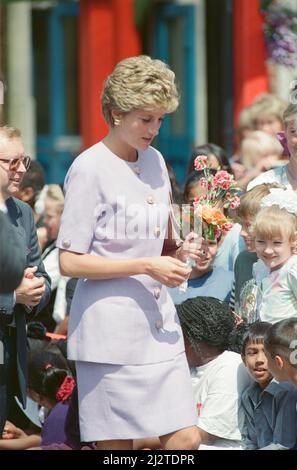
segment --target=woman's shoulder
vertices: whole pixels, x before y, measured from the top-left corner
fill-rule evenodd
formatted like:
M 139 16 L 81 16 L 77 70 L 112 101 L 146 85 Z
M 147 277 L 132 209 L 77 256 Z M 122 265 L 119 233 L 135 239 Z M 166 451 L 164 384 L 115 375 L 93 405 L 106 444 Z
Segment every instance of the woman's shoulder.
M 78 155 L 72 163 L 71 168 L 82 168 L 86 167 L 86 168 L 95 166 L 100 165 L 100 161 L 101 161 L 107 157 L 108 150 L 101 141 L 86 149 Z
M 111 160 L 108 154 L 109 152 L 102 142 L 100 142 L 85 150 L 75 158 L 67 173 L 65 180 L 65 187 L 67 190 L 67 186 L 70 180 L 85 178 L 85 181 L 89 184 L 96 183 L 101 176 L 105 173 L 107 169 L 110 165 Z

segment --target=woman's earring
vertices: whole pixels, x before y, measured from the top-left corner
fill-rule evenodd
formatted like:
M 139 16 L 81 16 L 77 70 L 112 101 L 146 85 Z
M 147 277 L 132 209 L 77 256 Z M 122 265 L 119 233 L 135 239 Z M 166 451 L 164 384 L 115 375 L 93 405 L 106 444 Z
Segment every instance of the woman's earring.
M 121 123 L 121 119 L 117 118 L 114 118 L 114 124 L 115 126 L 119 126 Z

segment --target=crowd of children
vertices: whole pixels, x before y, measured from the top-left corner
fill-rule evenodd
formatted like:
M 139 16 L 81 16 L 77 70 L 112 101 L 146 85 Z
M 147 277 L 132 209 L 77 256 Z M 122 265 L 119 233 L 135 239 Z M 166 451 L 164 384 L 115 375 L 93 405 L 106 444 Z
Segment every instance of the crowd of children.
M 196 147 L 190 160 L 183 192 L 179 190 L 172 168 L 168 166 L 173 184 L 173 201 L 191 206 L 204 198 L 209 188 L 204 172 L 195 170 L 194 163 L 198 154 L 208 158 L 208 175 L 214 176 L 220 171 L 232 173 L 240 191 L 240 205 L 230 212 L 223 207 L 223 213 L 234 226 L 205 241 L 198 258 L 193 262 L 186 289 L 167 288 L 176 308 L 184 337 L 186 354 L 190 371 L 197 415 L 197 426 L 199 433 L 199 449 L 213 449 L 282 450 L 296 448 L 297 442 L 297 163 L 297 105 L 292 104 L 288 106 L 275 96 L 269 94 L 258 97 L 250 107 L 243 110 L 239 120 L 237 153 L 229 161 L 221 148 L 211 143 Z M 30 352 L 28 367 L 28 397 L 38 404 L 41 433 L 36 433 L 37 428 L 22 429 L 13 411 L 9 416 L 0 439 L 0 449 L 59 449 L 94 448 L 92 442 L 85 445 L 80 441 L 77 395 L 75 384 L 75 371 L 64 356 L 48 349 L 50 338 L 45 334 L 66 334 L 70 303 L 67 294 L 69 288 L 72 298 L 76 280 L 61 275 L 56 243 L 64 204 L 63 192 L 59 185 L 50 185 L 42 190 L 43 198 L 37 198 L 44 183 L 43 171 L 38 164 L 33 164 L 26 174 L 18 196 L 31 205 L 34 210 L 42 256 L 46 269 L 52 280 L 50 302 L 39 314 L 37 319 L 46 328 L 42 333 L 42 347 Z M 153 435 L 143 439 L 134 439 L 133 448 L 162 448 L 162 442 Z

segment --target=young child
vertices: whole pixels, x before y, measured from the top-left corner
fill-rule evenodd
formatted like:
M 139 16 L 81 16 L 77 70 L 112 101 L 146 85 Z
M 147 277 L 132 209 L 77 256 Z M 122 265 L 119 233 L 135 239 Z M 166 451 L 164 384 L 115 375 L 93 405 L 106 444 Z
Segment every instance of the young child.
M 195 262 L 188 280 L 188 287 L 186 292 L 181 292 L 179 287 L 173 288 L 168 288 L 169 293 L 176 305 L 181 303 L 189 298 L 200 296 L 208 296 L 216 298 L 227 303 L 229 303 L 233 281 L 233 273 L 224 269 L 220 266 L 216 267 L 213 266 L 214 260 L 216 256 L 218 248 L 217 240 L 205 241 L 206 248 L 201 255 Z
M 47 414 L 41 432 L 41 437 L 37 436 L 28 436 L 15 427 L 13 431 L 14 438 L 7 440 L 1 442 L 0 449 L 27 449 L 40 444 L 42 448 L 54 444 L 64 443 L 66 439 L 64 428 L 69 404 L 68 402 L 74 388 L 75 384 L 70 371 L 67 366 L 67 362 L 60 355 L 47 351 L 40 350 L 33 353 L 29 359 L 28 366 L 28 393 L 29 397 L 47 410 Z
M 297 422 L 296 404 L 297 398 L 297 392 L 292 385 L 286 382 L 278 383 L 272 376 L 268 368 L 267 358 L 264 351 L 264 337 L 271 325 L 269 322 L 256 322 L 250 326 L 244 337 L 242 351 L 242 359 L 250 375 L 256 381 L 242 393 L 242 404 L 245 415 L 245 421 L 243 435 L 244 444 L 246 449 L 251 450 L 257 449 L 264 450 L 280 450 L 293 448 L 296 444 L 297 432 L 296 422 Z
M 285 190 L 279 188 L 270 190 L 270 194 L 263 198 L 261 204 L 262 208 L 256 217 L 252 229 L 252 233 L 255 238 L 255 248 L 258 256 L 265 264 L 270 272 L 266 274 L 258 262 L 254 266 L 254 276 L 258 287 L 257 298 L 257 312 L 261 320 L 275 323 L 280 320 L 294 316 L 296 316 L 297 308 L 297 257 L 294 253 L 296 249 L 297 233 L 297 194 L 289 189 Z
M 297 388 L 297 316 L 283 320 L 271 326 L 266 333 L 264 339 L 265 355 L 266 353 L 268 364 L 268 368 L 278 381 L 288 381 Z
M 241 434 L 244 418 L 240 397 L 244 389 L 250 385 L 250 378 L 243 365 L 239 354 L 233 350 L 241 350 L 241 343 L 242 335 L 241 330 L 236 325 L 235 318 L 228 306 L 217 299 L 210 297 L 197 297 L 188 300 L 177 306 L 177 311 L 184 335 L 186 356 L 191 371 L 192 383 L 197 413 L 197 425 L 199 433 L 199 450 L 209 450 L 224 449 L 229 450 L 242 449 Z M 135 442 L 134 448 L 138 449 L 143 447 L 158 448 L 158 441 L 143 441 Z
M 241 331 L 236 325 L 235 319 L 228 306 L 217 299 L 209 297 L 197 297 L 188 300 L 177 306 L 177 311 L 181 324 L 184 336 L 187 359 L 191 370 L 192 382 L 197 411 L 197 424 L 201 442 L 200 449 L 241 448 L 241 434 L 240 430 L 243 422 L 243 413 L 240 403 L 241 392 L 250 384 L 249 376 L 244 369 L 240 356 L 236 351 L 241 341 Z
M 218 247 L 214 262 L 214 267 L 219 267 L 227 271 L 233 272 L 235 260 L 237 256 L 244 248 L 244 244 L 239 235 L 241 228 L 239 224 L 235 223 L 232 228 L 232 229 L 227 232 L 221 234 L 217 241 Z M 183 196 L 183 200 L 185 204 L 192 204 L 195 198 L 200 198 L 206 194 L 206 187 L 201 183 L 201 179 L 205 176 L 203 171 L 193 171 L 188 177 L 185 184 Z M 210 169 L 209 171 L 211 175 L 215 175 L 217 171 Z
M 60 443 L 65 442 L 66 438 L 64 430 L 65 421 L 68 410 L 68 401 L 74 389 L 75 382 L 63 358 L 56 354 L 46 351 L 41 351 L 33 354 L 28 363 L 28 395 L 41 406 L 45 407 L 49 411 L 44 422 L 41 434 L 41 445 L 44 446 L 54 443 Z
M 240 252 L 236 259 L 234 267 L 234 284 L 232 290 L 230 305 L 234 310 L 236 314 L 241 317 L 249 323 L 251 323 L 256 320 L 256 299 L 257 289 L 253 275 L 253 266 L 258 259 L 255 249 L 254 238 L 250 231 L 255 218 L 261 208 L 260 204 L 264 196 L 266 196 L 270 193 L 270 189 L 282 187 L 276 183 L 260 184 L 240 197 L 240 205 L 236 210 L 236 216 L 237 220 L 241 226 L 241 230 L 240 234 L 244 241 L 246 248 L 244 251 Z M 264 262 L 263 267 L 265 268 Z
M 45 268 L 51 279 L 51 296 L 49 302 L 45 308 L 39 312 L 38 319 L 46 327 L 49 332 L 53 332 L 58 324 L 65 318 L 66 310 L 66 297 L 65 293 L 66 289 L 67 277 L 61 275 L 59 263 L 59 250 L 56 246 L 56 241 L 60 226 L 61 218 L 64 206 L 64 197 L 63 192 L 59 185 L 55 184 L 51 184 L 47 188 L 44 201 L 45 206 L 44 217 L 44 221 L 46 226 L 49 241 L 42 254 L 42 258 Z

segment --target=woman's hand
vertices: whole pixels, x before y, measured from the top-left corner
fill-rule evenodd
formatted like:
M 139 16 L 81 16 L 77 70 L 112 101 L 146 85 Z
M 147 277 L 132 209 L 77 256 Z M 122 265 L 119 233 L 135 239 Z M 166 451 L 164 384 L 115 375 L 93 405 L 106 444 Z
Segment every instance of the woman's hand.
M 170 256 L 160 256 L 158 257 L 151 257 L 147 259 L 147 263 L 146 272 L 152 278 L 170 288 L 178 286 L 188 278 L 192 269 L 188 267 L 183 262 Z

